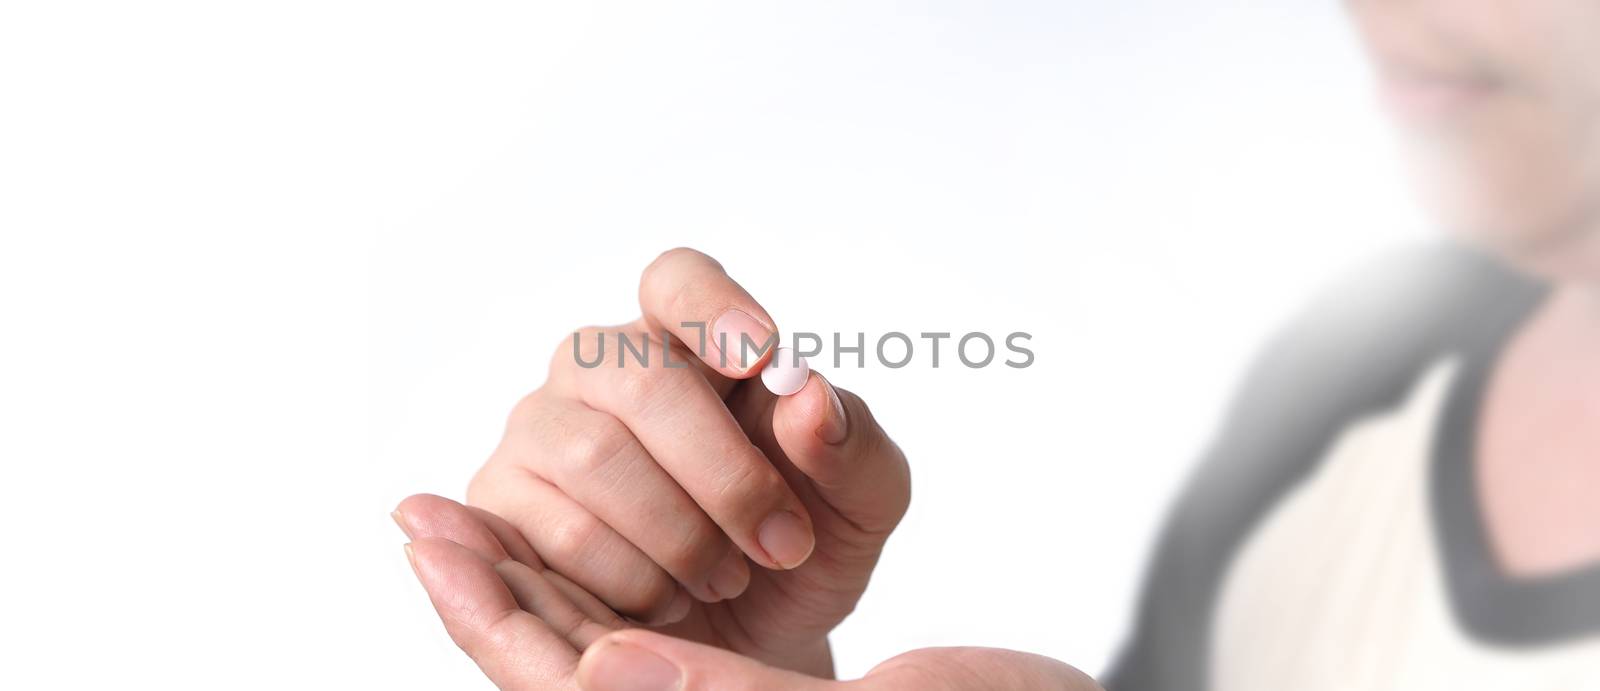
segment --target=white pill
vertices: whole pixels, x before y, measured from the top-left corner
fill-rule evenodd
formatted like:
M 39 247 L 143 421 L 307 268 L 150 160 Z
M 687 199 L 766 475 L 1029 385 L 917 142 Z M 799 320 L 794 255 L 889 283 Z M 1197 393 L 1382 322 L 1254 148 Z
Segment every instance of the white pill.
M 784 347 L 777 347 L 773 351 L 767 364 L 760 374 L 763 383 L 773 394 L 781 396 L 791 395 L 800 391 L 807 381 L 810 370 L 807 362 L 792 349 Z

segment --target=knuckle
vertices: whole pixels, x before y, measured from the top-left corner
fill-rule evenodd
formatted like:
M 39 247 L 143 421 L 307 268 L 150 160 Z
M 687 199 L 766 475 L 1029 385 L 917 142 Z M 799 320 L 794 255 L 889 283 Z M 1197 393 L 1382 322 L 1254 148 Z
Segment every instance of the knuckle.
M 550 553 L 548 557 L 553 560 L 558 559 L 568 564 L 572 564 L 586 555 L 592 554 L 593 549 L 602 535 L 603 525 L 597 517 L 585 513 L 571 516 L 557 522 L 548 529 L 546 536 Z
M 491 464 L 486 464 L 474 473 L 467 486 L 466 495 L 467 504 L 481 506 L 490 496 L 489 488 L 494 484 L 489 476 L 491 472 Z
M 517 489 L 522 483 L 523 475 L 537 476 L 532 470 L 515 465 L 502 464 L 491 461 L 478 469 L 469 480 L 466 490 L 464 504 L 468 507 L 476 507 L 496 515 L 513 524 L 526 520 L 525 503 Z
M 665 574 L 658 571 L 654 571 L 644 578 L 643 582 L 639 584 L 633 589 L 636 600 L 631 608 L 641 612 L 647 612 L 656 613 L 661 612 L 670 605 L 676 593 L 677 583 Z
M 909 509 L 911 498 L 911 477 L 909 464 L 901 447 L 879 429 L 864 457 L 875 459 L 876 463 L 882 463 L 884 469 L 878 479 L 888 499 L 884 506 L 884 510 L 889 530 L 897 525 Z
M 784 503 L 783 498 L 788 491 L 787 484 L 775 469 L 748 462 L 729 463 L 722 475 L 722 481 L 717 488 L 716 501 L 723 514 L 758 521 L 765 517 L 772 509 Z
M 548 366 L 552 373 L 566 371 L 588 363 L 602 363 L 607 352 L 606 341 L 613 340 L 610 330 L 596 326 L 587 326 L 571 330 L 569 334 L 565 335 L 555 349 Z
M 692 248 L 684 246 L 679 246 L 667 250 L 659 254 L 643 271 L 642 278 L 647 279 L 658 276 L 663 269 L 679 263 L 705 263 L 720 266 L 715 259 L 704 253 Z M 643 284 L 648 280 L 642 280 Z
M 507 434 L 527 428 L 539 420 L 547 403 L 544 396 L 540 394 L 539 389 L 524 396 L 514 404 L 507 418 Z
M 659 254 L 641 271 L 639 286 L 639 294 L 643 296 L 655 289 L 668 267 L 684 258 L 698 252 L 690 248 L 684 247 L 675 247 Z
M 529 645 L 525 630 L 519 620 L 523 615 L 519 609 L 507 609 L 496 612 L 485 612 L 478 614 L 482 619 L 480 636 L 481 640 L 470 644 L 457 641 L 457 645 L 475 662 L 481 665 L 494 663 L 501 660 L 514 659 Z
M 738 498 L 740 494 L 751 491 L 748 484 L 756 469 L 750 464 L 731 460 L 738 457 L 720 453 L 718 457 L 725 459 L 721 465 L 712 469 L 714 481 L 709 499 L 719 508 L 725 507 L 731 498 Z
M 899 491 L 894 494 L 895 498 L 892 508 L 893 523 L 897 525 L 907 512 L 911 502 L 911 479 L 909 465 L 903 453 L 897 444 L 889 440 L 888 444 L 892 449 L 893 455 L 896 464 L 894 477 Z
M 676 314 L 695 314 L 690 309 L 700 304 L 721 285 L 726 273 L 721 264 L 711 257 L 691 248 L 679 247 L 664 252 L 647 267 L 641 276 L 639 288 L 641 303 L 660 305 Z
M 578 477 L 591 476 L 602 472 L 631 447 L 627 430 L 618 423 L 594 421 L 570 430 L 563 455 L 566 470 Z
M 859 415 L 863 422 L 877 427 L 876 422 L 869 405 L 865 400 L 853 392 L 842 387 L 835 387 L 835 391 L 839 397 L 841 404 L 847 412 Z
M 672 287 L 668 298 L 667 307 L 671 314 L 687 316 L 694 315 L 709 315 L 715 311 L 713 303 L 718 300 L 718 294 L 727 294 L 727 280 L 719 274 L 700 272 Z
M 685 370 L 653 366 L 635 366 L 626 368 L 619 368 L 614 394 L 618 397 L 617 403 L 622 406 L 640 407 L 654 404 L 664 397 L 669 398 L 681 385 L 683 381 L 680 376 Z
M 728 550 L 718 534 L 714 533 L 706 527 L 697 527 L 683 531 L 661 552 L 659 565 L 669 572 L 685 577 L 695 577 L 703 575 L 716 565 L 716 561 Z
M 670 605 L 676 593 L 677 583 L 659 568 L 645 564 L 640 564 L 643 568 L 630 569 L 625 576 L 611 582 L 607 585 L 593 590 L 594 594 L 614 610 L 624 615 L 649 619 L 663 613 Z
M 749 470 L 743 486 L 748 488 L 751 495 L 756 501 L 777 503 L 788 490 L 788 485 L 777 472 L 769 467 L 759 467 Z

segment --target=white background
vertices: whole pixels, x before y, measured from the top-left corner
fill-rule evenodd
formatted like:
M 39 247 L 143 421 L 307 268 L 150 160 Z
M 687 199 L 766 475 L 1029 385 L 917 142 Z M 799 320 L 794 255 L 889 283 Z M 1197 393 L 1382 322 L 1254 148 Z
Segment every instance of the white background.
M 1423 235 L 1368 97 L 1362 58 L 1334 2 L 1112 2 L 561 2 L 6 3 L 0 14 L 0 560 L 0 687 L 474 688 L 487 685 L 444 635 L 407 568 L 388 512 L 403 495 L 424 490 L 459 498 L 518 396 L 539 385 L 552 348 L 576 326 L 632 319 L 637 272 L 661 249 L 687 244 L 716 255 L 789 330 L 1033 332 L 1033 368 L 836 369 L 829 376 L 867 398 L 912 459 L 915 500 L 856 615 L 834 637 L 841 675 L 917 646 L 961 644 L 1021 647 L 1100 671 L 1125 633 L 1135 588 L 1158 521 L 1254 345 L 1318 285 L 1376 251 Z

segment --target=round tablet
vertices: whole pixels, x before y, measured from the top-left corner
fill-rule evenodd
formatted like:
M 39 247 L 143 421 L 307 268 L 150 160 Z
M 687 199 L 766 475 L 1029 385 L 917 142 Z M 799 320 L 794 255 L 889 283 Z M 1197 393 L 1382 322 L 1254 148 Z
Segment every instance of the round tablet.
M 810 371 L 808 363 L 792 349 L 784 347 L 777 347 L 773 351 L 770 359 L 760 375 L 763 383 L 773 394 L 781 396 L 791 395 L 798 392 L 804 387 Z

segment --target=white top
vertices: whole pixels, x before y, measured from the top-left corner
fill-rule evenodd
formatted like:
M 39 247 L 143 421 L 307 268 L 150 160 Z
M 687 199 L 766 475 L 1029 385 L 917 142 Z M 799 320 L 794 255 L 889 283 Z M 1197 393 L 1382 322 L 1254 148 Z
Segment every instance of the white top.
M 1425 370 L 1398 409 L 1372 417 L 1345 430 L 1307 481 L 1287 493 L 1253 530 L 1229 566 L 1213 622 L 1210 688 L 1220 691 L 1444 690 L 1508 689 L 1542 691 L 1600 690 L 1600 636 L 1528 648 L 1505 647 L 1474 640 L 1454 621 L 1431 517 L 1428 476 L 1437 423 L 1460 369 L 1455 361 L 1442 361 Z

